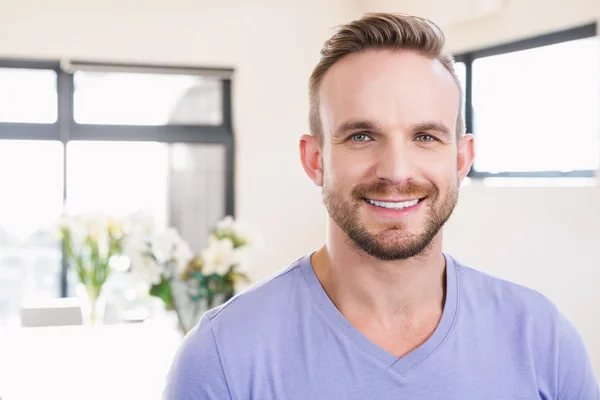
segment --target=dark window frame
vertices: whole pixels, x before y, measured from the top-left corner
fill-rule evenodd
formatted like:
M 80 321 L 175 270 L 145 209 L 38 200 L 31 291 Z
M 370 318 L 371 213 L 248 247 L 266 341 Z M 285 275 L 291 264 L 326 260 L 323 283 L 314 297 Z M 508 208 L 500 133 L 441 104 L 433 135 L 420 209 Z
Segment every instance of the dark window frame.
M 173 125 L 161 126 L 99 125 L 79 124 L 75 122 L 73 110 L 74 87 L 73 72 L 58 61 L 0 58 L 0 68 L 12 68 L 53 70 L 57 75 L 58 117 L 56 123 L 12 123 L 0 122 L 0 141 L 5 140 L 47 140 L 60 141 L 63 146 L 63 204 L 66 200 L 67 176 L 67 143 L 71 141 L 84 140 L 113 141 L 148 141 L 166 143 L 219 144 L 225 146 L 225 213 L 235 217 L 235 196 L 234 192 L 235 174 L 235 144 L 232 117 L 232 68 L 206 68 L 186 66 L 131 64 L 92 62 L 81 61 L 73 64 L 89 65 L 100 69 L 148 72 L 159 70 L 165 73 L 193 73 L 199 75 L 222 74 L 221 80 L 223 93 L 222 100 L 223 119 L 221 125 Z M 68 279 L 68 265 L 63 255 L 60 276 L 60 296 L 65 297 L 69 294 Z
M 476 136 L 473 125 L 473 91 L 472 72 L 473 62 L 479 58 L 503 54 L 556 44 L 575 40 L 598 36 L 597 23 L 593 22 L 588 24 L 507 43 L 471 51 L 459 53 L 454 56 L 456 62 L 461 62 L 465 64 L 465 121 L 466 131 Z M 594 177 L 596 170 L 578 170 L 566 172 L 560 171 L 536 171 L 520 172 L 512 171 L 495 173 L 478 171 L 473 167 L 467 175 L 472 178 L 506 177 L 529 178 L 549 178 Z

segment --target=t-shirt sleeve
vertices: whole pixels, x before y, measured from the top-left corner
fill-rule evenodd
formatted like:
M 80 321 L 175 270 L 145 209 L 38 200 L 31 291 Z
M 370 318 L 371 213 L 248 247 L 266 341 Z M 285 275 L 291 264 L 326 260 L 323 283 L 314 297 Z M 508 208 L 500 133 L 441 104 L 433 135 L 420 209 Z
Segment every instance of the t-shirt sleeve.
M 600 390 L 585 346 L 581 337 L 572 323 L 561 314 L 559 317 L 559 345 L 558 349 L 559 353 L 558 358 L 558 400 L 600 400 Z
M 163 392 L 163 400 L 226 400 L 231 398 L 224 371 L 210 321 L 207 317 L 203 316 L 197 326 L 191 331 L 186 336 L 176 354 L 167 376 L 165 388 Z

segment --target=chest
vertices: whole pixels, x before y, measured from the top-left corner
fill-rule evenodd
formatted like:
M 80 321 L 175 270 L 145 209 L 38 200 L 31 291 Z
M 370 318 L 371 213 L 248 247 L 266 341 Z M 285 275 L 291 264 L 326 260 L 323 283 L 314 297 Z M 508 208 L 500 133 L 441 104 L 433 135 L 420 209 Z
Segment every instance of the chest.
M 463 369 L 455 371 L 447 370 L 431 374 L 420 374 L 412 372 L 407 376 L 400 376 L 384 369 L 354 373 L 348 368 L 341 367 L 325 370 L 317 367 L 303 370 L 287 369 L 285 377 L 279 377 L 268 380 L 263 379 L 252 382 L 250 391 L 239 397 L 233 397 L 239 400 L 259 399 L 264 400 L 284 399 L 289 400 L 329 400 L 333 399 L 356 400 L 376 399 L 381 400 L 412 400 L 433 399 L 456 400 L 507 400 L 545 400 L 551 398 L 540 395 L 534 380 L 514 372 L 500 371 L 495 368 L 486 368 L 467 370 Z
M 466 400 L 494 399 L 529 400 L 553 398 L 540 393 L 537 379 L 531 367 L 521 359 L 505 351 L 487 350 L 457 346 L 448 343 L 434 352 L 424 361 L 414 366 L 411 370 L 399 372 L 394 365 L 384 365 L 350 343 L 341 340 L 333 341 L 323 338 L 319 346 L 312 345 L 285 352 L 264 353 L 260 360 L 248 364 L 243 375 L 232 377 L 228 381 L 233 382 L 232 395 L 235 400 L 261 399 L 312 400 L 328 399 L 363 400 L 369 399 L 386 400 L 419 400 L 423 399 Z
M 402 358 L 424 344 L 431 336 L 434 332 L 436 327 L 435 322 L 429 325 L 416 327 L 416 326 L 407 325 L 393 332 L 387 332 L 380 329 L 371 329 L 365 328 L 360 330 L 366 338 L 379 347 L 398 358 Z

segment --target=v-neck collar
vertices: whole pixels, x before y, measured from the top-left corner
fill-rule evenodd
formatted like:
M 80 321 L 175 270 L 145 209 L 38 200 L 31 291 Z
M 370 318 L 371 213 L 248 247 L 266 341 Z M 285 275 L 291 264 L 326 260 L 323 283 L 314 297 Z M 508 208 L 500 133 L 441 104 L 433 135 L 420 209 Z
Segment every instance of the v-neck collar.
M 457 313 L 459 289 L 455 263 L 452 257 L 444 254 L 446 262 L 446 294 L 444 307 L 440 321 L 433 334 L 421 345 L 401 358 L 397 357 L 374 343 L 364 335 L 349 322 L 331 301 L 314 272 L 311 261 L 312 253 L 303 257 L 300 264 L 300 268 L 314 299 L 318 305 L 339 329 L 341 333 L 352 341 L 370 355 L 389 368 L 394 370 L 402 375 L 406 374 L 418 365 L 423 362 L 441 346 L 452 329 Z

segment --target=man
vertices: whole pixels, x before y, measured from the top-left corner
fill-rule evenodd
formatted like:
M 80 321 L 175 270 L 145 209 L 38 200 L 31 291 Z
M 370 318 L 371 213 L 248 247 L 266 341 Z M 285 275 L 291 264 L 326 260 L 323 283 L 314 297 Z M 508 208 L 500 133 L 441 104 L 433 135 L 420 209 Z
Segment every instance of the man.
M 369 14 L 340 28 L 324 46 L 321 59 L 310 79 L 310 134 L 300 139 L 301 162 L 307 174 L 321 189 L 330 220 L 324 247 L 297 260 L 286 269 L 207 314 L 184 341 L 171 369 L 164 395 L 167 400 L 216 399 L 345 399 L 411 400 L 432 399 L 529 399 L 600 400 L 599 390 L 583 342 L 573 326 L 548 299 L 534 291 L 470 269 L 442 251 L 442 228 L 455 207 L 460 184 L 470 169 L 474 155 L 472 136 L 463 132 L 462 97 L 451 57 L 443 53 L 444 36 L 432 22 L 409 15 Z

